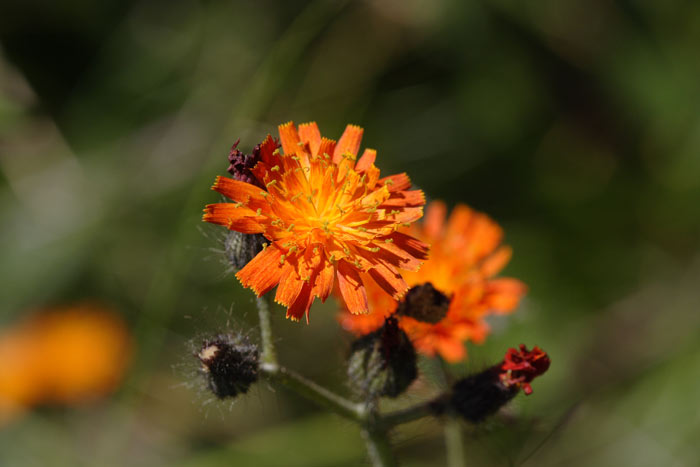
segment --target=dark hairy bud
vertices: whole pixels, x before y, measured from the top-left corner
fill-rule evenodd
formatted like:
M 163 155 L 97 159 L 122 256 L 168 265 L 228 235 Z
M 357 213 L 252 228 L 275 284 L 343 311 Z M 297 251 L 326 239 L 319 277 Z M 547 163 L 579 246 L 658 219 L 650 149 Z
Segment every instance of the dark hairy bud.
M 399 328 L 397 319 L 389 317 L 381 328 L 374 332 L 358 339 L 353 343 L 348 364 L 348 374 L 350 383 L 354 391 L 360 396 L 367 399 L 372 399 L 383 396 L 395 397 L 404 392 L 417 376 L 416 357 L 415 349 L 404 331 Z
M 239 338 L 229 335 L 220 335 L 213 338 L 204 340 L 200 350 L 196 356 L 201 363 L 201 372 L 206 379 L 208 387 L 217 398 L 221 399 L 230 398 L 246 393 L 250 386 L 258 380 L 258 368 L 259 354 L 257 346 L 248 342 L 246 338 Z
M 240 270 L 258 254 L 262 251 L 267 240 L 262 234 L 246 234 L 231 230 L 228 232 L 224 241 L 224 250 L 227 262 L 236 270 Z
M 536 377 L 544 373 L 549 368 L 550 360 L 547 354 L 537 347 L 530 351 L 522 344 L 520 350 L 508 349 L 504 361 L 481 372 L 462 379 L 455 383 L 451 393 L 435 401 L 432 406 L 435 413 L 440 414 L 448 411 L 456 413 L 469 422 L 477 423 L 494 414 L 516 396 L 521 389 L 527 395 L 532 393 L 530 382 Z
M 435 407 L 439 413 L 449 410 L 458 414 L 466 420 L 473 423 L 477 423 L 494 414 L 516 396 L 519 391 L 517 387 L 504 385 L 499 379 L 500 367 L 496 366 L 477 374 L 471 375 L 456 382 L 453 387 L 451 395 L 440 405 Z
M 450 304 L 450 299 L 438 290 L 429 281 L 427 283 L 412 287 L 407 293 L 405 297 L 398 307 L 397 313 L 400 315 L 411 317 L 417 320 L 433 324 L 435 324 L 442 320 L 446 315 Z

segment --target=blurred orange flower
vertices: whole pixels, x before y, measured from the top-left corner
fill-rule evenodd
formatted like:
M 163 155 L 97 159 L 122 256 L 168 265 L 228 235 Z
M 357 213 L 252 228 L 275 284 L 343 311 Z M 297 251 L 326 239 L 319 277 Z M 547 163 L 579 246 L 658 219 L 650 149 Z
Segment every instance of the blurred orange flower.
M 390 296 L 400 300 L 408 288 L 399 270 L 416 271 L 427 256 L 427 245 L 398 230 L 401 225 L 408 225 L 422 216 L 425 200 L 422 190 L 409 190 L 411 183 L 406 173 L 379 178 L 380 170 L 374 165 L 376 150 L 366 149 L 356 161 L 364 129 L 354 125 L 348 125 L 338 142 L 322 137 L 316 123 L 301 124 L 298 129 L 290 122 L 278 127 L 283 153 L 278 150 L 278 145 L 270 136 L 254 150 L 255 166 L 239 179 L 251 179 L 255 184 L 223 177 L 217 178 L 212 188 L 235 202 L 207 205 L 203 219 L 246 234 L 263 234 L 271 243 L 235 275 L 241 283 L 261 296 L 277 286 L 275 301 L 287 307 L 287 317 L 296 320 L 307 314 L 316 296 L 324 302 L 333 289 L 335 279 L 348 310 L 353 313 L 368 312 L 365 285 L 374 283 Z M 233 158 L 231 163 L 239 164 L 238 158 Z
M 75 404 L 101 396 L 113 390 L 121 380 L 129 359 L 130 351 L 130 339 L 124 323 L 119 316 L 97 305 L 82 304 L 76 306 L 50 309 L 32 316 L 13 326 L 0 331 L 0 418 L 0 423 L 33 406 L 44 404 Z
M 507 246 L 499 246 L 503 236 L 502 229 L 486 215 L 476 212 L 464 205 L 457 205 L 445 225 L 446 207 L 442 202 L 432 202 L 428 208 L 422 227 L 413 226 L 405 231 L 432 245 L 430 257 L 419 271 L 404 274 L 406 281 L 411 287 L 429 283 L 450 300 L 445 316 L 436 323 L 427 322 L 408 316 L 399 316 L 399 324 L 409 336 L 419 352 L 430 356 L 438 354 L 452 363 L 466 357 L 465 341 L 482 342 L 490 331 L 484 319 L 490 313 L 507 313 L 515 310 L 527 287 L 517 279 L 493 277 L 507 264 L 511 256 L 511 249 Z M 340 321 L 344 328 L 356 334 L 365 334 L 376 329 L 382 325 L 386 317 L 396 313 L 399 304 L 377 287 L 369 287 L 370 313 L 363 315 L 351 315 L 345 311 L 340 313 Z

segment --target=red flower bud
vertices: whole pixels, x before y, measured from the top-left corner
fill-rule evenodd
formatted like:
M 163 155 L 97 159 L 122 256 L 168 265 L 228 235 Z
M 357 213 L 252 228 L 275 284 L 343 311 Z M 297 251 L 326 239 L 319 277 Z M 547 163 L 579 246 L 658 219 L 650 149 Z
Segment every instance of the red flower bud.
M 508 387 L 513 386 L 522 387 L 524 393 L 528 395 L 532 393 L 532 389 L 530 385 L 534 378 L 546 372 L 550 365 L 550 360 L 547 354 L 535 345 L 532 351 L 528 351 L 525 345 L 521 344 L 518 350 L 512 348 L 508 349 L 504 361 L 501 366 L 502 371 L 500 375 L 501 382 Z

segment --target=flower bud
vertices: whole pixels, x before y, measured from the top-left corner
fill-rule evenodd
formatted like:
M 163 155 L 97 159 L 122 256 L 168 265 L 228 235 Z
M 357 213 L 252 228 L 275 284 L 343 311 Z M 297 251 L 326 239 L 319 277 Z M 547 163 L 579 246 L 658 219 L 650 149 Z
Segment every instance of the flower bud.
M 432 408 L 438 414 L 450 411 L 457 413 L 469 422 L 476 423 L 495 413 L 518 394 L 521 388 L 526 395 L 533 393 L 529 383 L 536 377 L 542 374 L 549 368 L 550 360 L 546 353 L 537 347 L 530 351 L 522 344 L 519 351 L 511 348 L 506 354 L 504 361 L 477 374 L 472 375 L 455 382 L 451 394 L 434 402 Z
M 501 366 L 502 371 L 500 377 L 503 383 L 508 386 L 522 387 L 523 391 L 526 395 L 530 395 L 532 391 L 530 384 L 535 378 L 548 370 L 551 362 L 547 354 L 535 345 L 532 351 L 528 351 L 525 345 L 521 344 L 518 351 L 512 348 L 508 349 L 503 363 Z
M 399 328 L 397 319 L 390 317 L 380 329 L 356 340 L 352 346 L 348 366 L 348 374 L 351 386 L 357 394 L 367 399 L 372 399 L 383 396 L 395 397 L 404 392 L 417 375 L 416 358 L 415 349 L 404 331 Z
M 450 299 L 438 290 L 429 282 L 413 287 L 406 293 L 405 298 L 400 302 L 397 312 L 400 315 L 411 317 L 419 321 L 435 324 L 442 320 L 446 316 L 450 303 Z
M 224 241 L 224 251 L 227 261 L 236 271 L 241 269 L 256 256 L 262 251 L 267 240 L 262 234 L 246 234 L 231 230 L 227 234 Z
M 222 399 L 236 396 L 242 393 L 246 393 L 251 384 L 255 383 L 258 378 L 258 358 L 259 354 L 257 346 L 248 342 L 246 338 L 237 338 L 230 335 L 221 335 L 204 341 L 197 356 L 201 363 L 201 372 L 205 377 L 209 388 L 217 398 Z

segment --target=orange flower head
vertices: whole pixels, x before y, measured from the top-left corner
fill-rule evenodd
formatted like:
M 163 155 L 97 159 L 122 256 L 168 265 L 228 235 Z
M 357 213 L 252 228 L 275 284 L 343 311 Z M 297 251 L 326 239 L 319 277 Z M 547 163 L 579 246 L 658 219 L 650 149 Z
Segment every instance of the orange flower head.
M 432 202 L 428 208 L 425 219 L 421 226 L 412 226 L 404 231 L 431 245 L 430 257 L 419 271 L 405 273 L 405 278 L 409 286 L 414 287 L 429 283 L 433 286 L 424 290 L 441 292 L 449 301 L 445 316 L 437 322 L 428 322 L 399 313 L 399 324 L 409 336 L 419 352 L 431 356 L 438 354 L 452 363 L 466 357 L 464 342 L 470 340 L 478 343 L 484 340 L 489 330 L 484 318 L 491 313 L 507 313 L 515 309 L 526 289 L 523 283 L 515 279 L 493 277 L 510 261 L 511 249 L 506 246 L 500 246 L 503 234 L 502 229 L 486 215 L 476 212 L 464 205 L 457 205 L 446 223 L 446 206 L 440 202 Z M 365 334 L 376 329 L 382 325 L 386 317 L 397 313 L 398 303 L 377 287 L 370 287 L 369 292 L 370 314 L 356 316 L 341 311 L 340 321 L 344 328 L 356 334 Z
M 427 245 L 398 230 L 402 226 L 407 226 L 422 216 L 425 200 L 422 190 L 409 190 L 411 183 L 406 173 L 380 178 L 380 170 L 374 165 L 376 150 L 367 149 L 357 158 L 363 131 L 359 126 L 348 125 L 338 142 L 322 137 L 316 123 L 301 124 L 298 128 L 291 122 L 279 127 L 282 152 L 270 135 L 255 149 L 256 164 L 251 170 L 255 184 L 223 177 L 216 178 L 213 189 L 234 201 L 207 205 L 203 220 L 246 234 L 263 234 L 270 244 L 235 275 L 240 282 L 260 296 L 277 286 L 275 301 L 287 308 L 287 317 L 296 320 L 307 314 L 316 296 L 324 302 L 332 291 L 336 276 L 339 291 L 349 312 L 357 314 L 368 312 L 365 284 L 374 283 L 394 299 L 399 300 L 409 288 L 399 270 L 416 271 L 427 256 Z
M 128 363 L 130 351 L 130 341 L 125 325 L 118 316 L 96 305 L 83 304 L 75 306 L 46 310 L 0 332 L 0 399 L 0 422 L 30 407 L 42 404 L 74 404 L 106 394 L 115 388 L 120 381 Z

